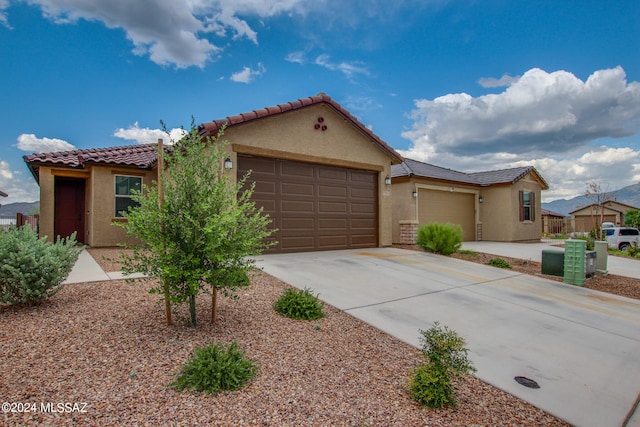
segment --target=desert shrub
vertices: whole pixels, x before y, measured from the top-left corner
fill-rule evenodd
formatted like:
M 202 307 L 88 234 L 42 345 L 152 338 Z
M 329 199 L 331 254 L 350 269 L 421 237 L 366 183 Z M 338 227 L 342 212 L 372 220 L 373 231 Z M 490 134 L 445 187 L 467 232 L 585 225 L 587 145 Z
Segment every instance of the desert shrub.
M 178 390 L 193 389 L 211 394 L 221 391 L 227 391 L 236 390 L 242 387 L 257 374 L 257 365 L 251 360 L 246 358 L 236 341 L 229 345 L 213 343 L 203 348 L 196 348 L 194 352 L 195 356 L 184 365 L 176 379 L 171 385 Z
M 324 315 L 322 310 L 324 305 L 322 301 L 318 300 L 317 296 L 312 294 L 311 290 L 306 288 L 303 290 L 288 288 L 274 304 L 274 309 L 279 313 L 287 317 L 294 319 L 313 320 L 322 318 Z
M 55 243 L 47 242 L 45 238 L 38 238 L 37 233 L 29 226 L 19 227 L 12 227 L 6 232 L 0 233 L 0 302 L 4 303 L 15 304 L 34 305 L 44 299 L 51 297 L 62 289 L 62 283 L 68 275 L 76 261 L 82 248 L 76 246 L 75 233 L 67 239 L 58 239 Z
M 632 242 L 632 244 L 627 247 L 627 255 L 631 257 L 639 257 L 640 255 L 640 247 L 637 242 Z
M 417 234 L 416 244 L 425 250 L 431 252 L 444 255 L 449 255 L 457 251 L 462 245 L 463 232 L 462 228 L 459 224 L 443 223 L 438 223 L 434 222 L 423 225 L 418 229 Z
M 438 408 L 447 405 L 451 405 L 455 404 L 455 391 L 450 379 L 445 370 L 430 364 L 419 364 L 414 370 L 409 384 L 411 396 L 414 400 L 423 405 L 433 408 Z
M 487 264 L 496 267 L 500 268 L 511 269 L 512 267 L 507 261 L 501 258 L 494 258 L 489 260 Z
M 577 236 L 572 239 L 577 240 L 582 240 L 586 242 L 586 250 L 594 250 L 595 244 L 594 245 L 595 239 L 591 234 L 588 236 Z
M 409 385 L 411 396 L 421 404 L 433 408 L 437 408 L 447 404 L 455 405 L 455 388 L 451 378 L 476 371 L 468 357 L 468 351 L 465 347 L 466 343 L 455 331 L 440 326 L 439 322 L 435 322 L 434 326 L 428 330 L 421 330 L 421 337 L 423 362 L 414 369 Z

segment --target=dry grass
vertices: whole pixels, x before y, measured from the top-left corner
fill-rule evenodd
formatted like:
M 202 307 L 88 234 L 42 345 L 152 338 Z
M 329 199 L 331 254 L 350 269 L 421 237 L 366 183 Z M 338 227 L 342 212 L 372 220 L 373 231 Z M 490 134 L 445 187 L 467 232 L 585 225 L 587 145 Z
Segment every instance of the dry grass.
M 418 350 L 330 306 L 325 306 L 326 318 L 311 322 L 290 320 L 277 314 L 271 306 L 288 285 L 264 273 L 256 273 L 250 287 L 241 291 L 238 300 L 220 299 L 216 324 L 209 323 L 210 297 L 202 294 L 198 299 L 199 326 L 195 328 L 187 326 L 187 311 L 176 311 L 174 326 L 165 325 L 164 305 L 146 292 L 152 284 L 142 282 L 132 285 L 119 281 L 88 283 L 68 285 L 52 299 L 32 308 L 0 307 L 0 395 L 5 402 L 36 403 L 36 412 L 0 414 L 0 425 L 85 425 L 108 426 L 137 425 L 233 425 L 314 426 L 318 425 L 453 426 L 483 425 L 560 426 L 567 424 L 521 400 L 470 376 L 459 383 L 459 407 L 439 410 L 425 409 L 411 400 L 406 385 L 409 373 L 419 360 Z M 257 361 L 259 374 L 242 390 L 214 395 L 176 391 L 169 386 L 183 363 L 191 357 L 194 348 L 213 342 L 229 342 L 237 340 L 248 356 Z M 86 413 L 42 413 L 40 403 L 86 403 Z M 92 250 L 94 257 L 101 263 L 101 255 Z

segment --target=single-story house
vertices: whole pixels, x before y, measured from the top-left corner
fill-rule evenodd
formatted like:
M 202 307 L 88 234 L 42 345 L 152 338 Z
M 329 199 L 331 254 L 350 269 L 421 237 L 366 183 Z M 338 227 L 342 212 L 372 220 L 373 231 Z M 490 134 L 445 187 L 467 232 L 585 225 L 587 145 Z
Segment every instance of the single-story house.
M 542 223 L 542 234 L 556 234 L 567 233 L 568 231 L 566 227 L 568 221 L 567 221 L 570 217 L 566 215 L 556 212 L 545 209 L 541 209 Z
M 198 128 L 201 135 L 215 135 L 225 126 L 224 139 L 230 142 L 228 148 L 232 169 L 224 171 L 237 179 L 251 169 L 250 180 L 256 182 L 253 200 L 272 217 L 278 243 L 272 250 L 276 252 L 287 252 L 389 246 L 392 242 L 392 201 L 389 180 L 392 165 L 402 163 L 401 156 L 330 97 L 322 94 L 202 124 Z M 76 230 L 79 241 L 94 247 L 112 246 L 129 241 L 122 228 L 113 226 L 112 222 L 125 220 L 119 213 L 131 203 L 130 191 L 157 179 L 157 145 L 151 144 L 27 155 L 24 159 L 40 187 L 40 234 L 52 240 L 56 235 L 66 236 Z
M 617 226 L 625 226 L 624 221 L 626 213 L 631 210 L 639 210 L 637 207 L 611 200 L 601 204 L 593 203 L 579 208 L 571 212 L 573 226 L 575 232 L 588 232 L 593 229 L 594 224 L 601 225 L 602 222 L 612 222 Z
M 513 242 L 539 241 L 541 237 L 541 220 L 539 204 L 542 190 L 548 189 L 548 185 L 535 168 L 530 166 L 482 172 L 465 173 L 406 158 L 402 164 L 392 166 L 393 232 L 393 243 L 410 244 L 415 242 L 416 232 L 420 225 L 430 222 L 451 222 L 462 226 L 465 241 L 483 240 Z

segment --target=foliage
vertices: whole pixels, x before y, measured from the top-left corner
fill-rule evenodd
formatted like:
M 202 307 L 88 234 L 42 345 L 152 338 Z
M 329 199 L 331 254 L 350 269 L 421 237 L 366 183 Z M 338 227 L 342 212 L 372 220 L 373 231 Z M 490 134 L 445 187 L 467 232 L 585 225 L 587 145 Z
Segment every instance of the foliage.
M 47 242 L 45 238 L 38 238 L 37 233 L 29 226 L 18 227 L 11 227 L 5 232 L 0 233 L 0 303 L 32 305 L 52 296 L 62 289 L 62 283 L 68 275 L 76 261 L 82 248 L 76 246 L 75 233 L 67 239 L 58 238 L 55 243 Z
M 194 349 L 195 357 L 188 361 L 182 368 L 180 373 L 171 385 L 178 390 L 193 389 L 211 394 L 221 391 L 232 391 L 242 387 L 257 374 L 257 365 L 251 360 L 246 358 L 242 350 L 238 348 L 237 342 L 234 341 L 231 345 L 217 344 L 213 343 L 205 347 Z
M 595 212 L 591 208 L 591 216 L 593 227 L 590 234 L 594 240 L 605 240 L 602 234 L 601 225 L 604 220 L 604 212 L 606 203 L 614 199 L 614 194 L 606 191 L 609 188 L 603 190 L 600 182 L 593 180 L 586 183 L 586 190 L 584 194 L 585 197 L 592 201 L 595 208 Z
M 640 247 L 637 242 L 633 241 L 632 244 L 627 247 L 627 249 L 626 253 L 631 257 L 636 257 L 640 256 Z
M 462 227 L 458 224 L 432 222 L 421 226 L 418 230 L 416 244 L 425 250 L 431 252 L 444 255 L 450 255 L 458 250 L 462 244 L 463 232 Z
M 572 239 L 577 240 L 582 240 L 586 242 L 586 250 L 594 250 L 595 245 L 595 241 L 594 237 L 590 235 L 591 236 L 577 236 Z
M 489 260 L 487 264 L 496 267 L 500 268 L 511 269 L 512 267 L 507 261 L 501 258 L 494 258 Z
M 237 289 L 250 284 L 246 273 L 255 266 L 252 256 L 261 253 L 265 245 L 262 241 L 272 233 L 268 228 L 269 218 L 250 201 L 254 185 L 247 185 L 248 174 L 234 185 L 222 168 L 228 142 L 220 140 L 222 132 L 216 138 L 200 136 L 193 124 L 190 133 L 172 147 L 166 155 L 166 170 L 161 185 L 164 196 L 159 207 L 158 183 L 154 181 L 151 186 L 143 185 L 143 189 L 131 197 L 140 205 L 123 214 L 128 221 L 117 223 L 131 235 L 137 236 L 144 244 L 131 247 L 131 252 L 123 252 L 121 258 L 124 273 L 142 273 L 150 277 L 158 277 L 161 283 L 150 292 L 161 294 L 173 304 L 189 303 L 192 324 L 196 326 L 195 297 L 200 291 L 211 292 L 222 291 L 225 296 L 234 296 Z
M 460 254 L 475 255 L 479 254 L 478 253 L 477 251 L 463 249 L 459 249 L 457 252 Z
M 411 396 L 414 400 L 423 405 L 433 408 L 439 408 L 446 405 L 455 405 L 455 390 L 448 375 L 446 374 L 446 370 L 431 364 L 420 364 L 414 369 L 409 385 Z
M 628 211 L 625 215 L 624 222 L 626 226 L 636 228 L 640 228 L 640 210 L 634 209 Z
M 313 295 L 310 289 L 306 288 L 303 290 L 288 288 L 274 304 L 274 309 L 279 313 L 285 316 L 293 319 L 314 320 L 324 317 L 323 310 L 324 303 L 318 299 L 317 295 Z
M 413 372 L 413 376 L 410 380 L 410 388 L 412 397 L 420 403 L 435 408 L 448 404 L 455 405 L 455 388 L 452 383 L 452 378 L 476 371 L 468 357 L 468 349 L 464 348 L 467 342 L 454 331 L 445 326 L 441 327 L 439 322 L 435 322 L 433 327 L 426 331 L 421 330 L 422 353 L 424 360 Z

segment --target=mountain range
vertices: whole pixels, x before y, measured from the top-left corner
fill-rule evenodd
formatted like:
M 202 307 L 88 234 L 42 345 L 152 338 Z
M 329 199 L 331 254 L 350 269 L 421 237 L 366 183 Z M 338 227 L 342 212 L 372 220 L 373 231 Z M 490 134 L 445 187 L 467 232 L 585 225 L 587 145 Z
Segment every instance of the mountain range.
M 578 196 L 571 199 L 561 199 L 546 203 L 541 204 L 542 208 L 547 210 L 566 215 L 575 210 L 592 203 L 594 201 L 584 196 Z M 612 199 L 624 204 L 636 207 L 640 210 L 640 182 L 609 193 L 607 193 Z
M 21 202 L 6 204 L 2 204 L 0 207 L 0 215 L 5 216 L 14 216 L 18 213 L 28 214 L 39 211 L 39 201 L 35 202 Z

